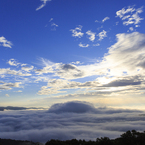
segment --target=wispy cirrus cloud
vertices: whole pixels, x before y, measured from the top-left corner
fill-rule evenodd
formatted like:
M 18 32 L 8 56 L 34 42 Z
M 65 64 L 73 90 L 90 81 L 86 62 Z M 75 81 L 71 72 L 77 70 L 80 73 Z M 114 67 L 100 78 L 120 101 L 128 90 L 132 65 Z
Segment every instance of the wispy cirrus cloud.
M 41 9 L 45 6 L 48 1 L 52 1 L 50 0 L 39 0 L 43 2 L 37 9 L 36 7 L 36 11 L 40 10 Z
M 111 18 L 107 17 L 106 17 L 102 20 L 102 24 L 103 23 Z
M 128 75 L 136 75 L 144 72 L 145 65 L 144 62 L 145 54 L 141 52 L 143 52 L 145 48 L 145 35 L 137 32 L 134 32 L 130 34 L 121 33 L 123 34 L 117 34 L 116 36 L 118 40 L 117 39 L 117 43 L 116 43 L 110 47 L 107 55 L 105 57 L 104 55 L 104 60 L 103 60 L 101 65 L 105 64 L 106 62 L 106 66 L 109 65 L 107 68 L 111 69 L 110 70 L 109 74 L 111 75 L 111 74 L 116 76 L 117 75 L 123 75 L 123 72 L 127 72 Z
M 51 25 L 52 29 L 50 30 L 55 31 L 56 31 L 56 27 L 58 27 L 58 25 L 57 24 L 53 22 Z
M 103 23 L 111 18 L 107 17 L 104 17 L 106 18 L 102 19 L 102 21 L 95 20 L 95 22 L 99 23 Z
M 49 21 L 49 22 L 53 21 L 53 19 L 52 17 Z
M 7 47 L 12 48 L 12 44 L 13 45 L 10 41 L 6 40 L 6 38 L 2 36 L 1 38 L 0 36 L 0 47 L 2 44 L 3 47 Z
M 54 19 L 52 17 L 49 21 L 51 29 L 51 31 L 56 31 L 56 27 L 58 27 L 58 25 L 54 22 L 53 21 Z M 49 25 L 47 24 L 44 26 L 47 27 Z

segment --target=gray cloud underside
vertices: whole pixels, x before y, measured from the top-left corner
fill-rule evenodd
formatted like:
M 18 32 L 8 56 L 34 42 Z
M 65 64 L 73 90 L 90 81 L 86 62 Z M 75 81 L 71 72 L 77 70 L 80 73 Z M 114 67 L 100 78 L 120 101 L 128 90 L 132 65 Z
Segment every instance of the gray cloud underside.
M 139 131 L 143 131 L 145 124 L 145 117 L 140 115 L 144 113 L 142 111 L 134 110 L 110 109 L 112 108 L 95 108 L 92 104 L 85 102 L 80 102 L 77 101 L 73 102 L 69 102 L 61 104 L 55 104 L 47 111 L 4 111 L 0 112 L 0 137 L 3 138 L 19 139 L 36 141 L 45 142 L 51 139 L 58 139 L 63 140 L 75 138 L 79 139 L 94 140 L 99 137 L 107 136 L 111 138 L 117 137 L 125 131 L 134 129 Z
M 105 85 L 102 86 L 104 87 L 113 87 L 126 86 L 130 86 L 139 85 L 144 81 L 143 77 L 139 76 L 135 76 L 131 77 L 126 77 L 119 79 L 119 78 L 116 80 L 109 83 Z
M 13 87 L 17 88 L 21 88 L 20 87 L 21 82 L 9 83 L 4 82 L 0 82 L 0 90 L 9 90 L 13 88 Z
M 28 107 L 16 107 L 12 106 L 8 106 L 6 107 L 0 107 L 0 111 L 9 110 L 24 110 L 35 109 L 33 110 L 41 109 L 45 109 L 43 108 L 30 107 L 26 108 Z

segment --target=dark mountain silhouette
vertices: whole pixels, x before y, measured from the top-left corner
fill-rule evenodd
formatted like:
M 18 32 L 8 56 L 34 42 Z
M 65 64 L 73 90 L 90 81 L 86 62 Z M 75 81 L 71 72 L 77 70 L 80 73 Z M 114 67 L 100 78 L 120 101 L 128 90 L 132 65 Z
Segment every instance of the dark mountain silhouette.
M 138 132 L 134 130 L 130 131 L 126 131 L 128 132 L 122 134 L 119 138 L 114 139 L 110 139 L 107 137 L 105 137 L 97 138 L 96 141 L 91 141 L 91 140 L 89 141 L 73 139 L 72 140 L 68 140 L 62 141 L 64 140 L 58 140 L 52 139 L 46 142 L 45 145 L 145 145 L 145 131 L 143 132 Z M 12 140 L 10 139 L 0 139 L 0 145 L 44 145 L 41 143 L 36 143 L 29 141 Z
M 31 141 L 25 141 L 17 140 L 5 139 L 1 139 L 0 137 L 0 145 L 44 145 L 41 143 L 35 143 Z
M 110 139 L 107 137 L 105 137 L 97 138 L 96 141 L 92 141 L 78 140 L 75 139 L 63 141 L 57 140 L 51 139 L 53 140 L 48 141 L 45 145 L 145 145 L 145 131 L 140 133 L 141 132 L 138 132 L 134 130 L 130 131 L 128 131 L 120 136 L 119 138 L 114 139 Z

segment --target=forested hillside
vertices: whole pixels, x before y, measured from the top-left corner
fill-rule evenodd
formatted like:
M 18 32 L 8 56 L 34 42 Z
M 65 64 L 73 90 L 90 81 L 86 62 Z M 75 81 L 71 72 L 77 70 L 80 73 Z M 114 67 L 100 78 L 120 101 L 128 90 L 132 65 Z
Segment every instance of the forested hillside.
M 138 132 L 134 130 L 130 131 L 128 131 L 120 136 L 119 138 L 114 139 L 110 139 L 107 137 L 105 137 L 97 138 L 96 141 L 92 141 L 78 140 L 75 139 L 63 141 L 57 140 L 53 140 L 53 139 L 47 142 L 45 145 L 145 145 L 145 131 L 143 132 Z
M 66 141 L 52 139 L 46 142 L 45 145 L 145 145 L 145 131 L 143 132 L 138 132 L 134 130 L 130 131 L 126 131 L 128 132 L 122 134 L 119 138 L 113 139 L 109 139 L 111 138 L 105 137 L 97 138 L 96 141 L 90 141 L 73 139 L 71 140 L 64 140 Z M 0 139 L 0 145 L 44 145 L 41 143 L 36 143 L 29 141 L 12 140 L 10 139 Z

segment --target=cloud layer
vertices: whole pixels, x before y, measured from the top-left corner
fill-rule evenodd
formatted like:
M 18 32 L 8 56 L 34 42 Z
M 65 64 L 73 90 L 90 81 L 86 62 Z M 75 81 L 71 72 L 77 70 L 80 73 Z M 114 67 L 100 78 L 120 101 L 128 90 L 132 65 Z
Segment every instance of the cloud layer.
M 101 137 L 107 136 L 111 138 L 117 137 L 125 131 L 134 129 L 139 131 L 143 131 L 143 129 L 145 118 L 142 114 L 142 111 L 134 110 L 110 109 L 112 108 L 95 108 L 91 103 L 76 101 L 68 102 L 60 104 L 55 104 L 47 111 L 5 111 L 0 112 L 0 134 L 1 138 L 6 138 L 26 140 L 31 140 L 37 142 L 37 141 L 41 142 L 45 142 L 51 139 L 57 139 L 64 140 L 76 138 L 77 139 L 95 140 L 96 138 Z

